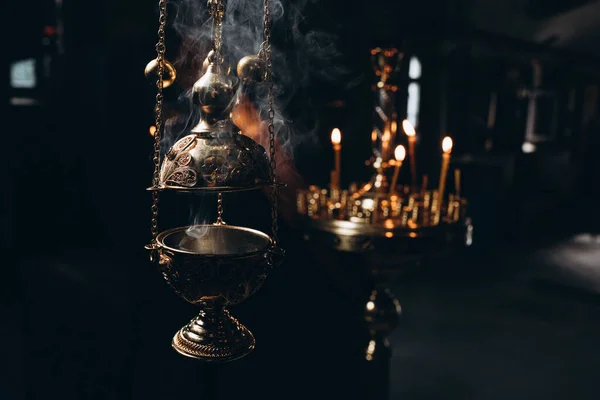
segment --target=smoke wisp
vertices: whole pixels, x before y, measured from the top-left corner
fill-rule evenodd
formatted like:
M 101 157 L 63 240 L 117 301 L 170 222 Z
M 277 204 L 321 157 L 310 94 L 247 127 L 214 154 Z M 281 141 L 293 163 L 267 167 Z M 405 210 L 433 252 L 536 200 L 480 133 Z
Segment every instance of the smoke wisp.
M 272 23 L 271 42 L 275 105 L 274 103 L 276 139 L 292 158 L 299 143 L 315 142 L 318 125 L 317 111 L 307 89 L 312 80 L 338 82 L 349 73 L 340 63 L 341 55 L 337 47 L 337 38 L 334 34 L 309 28 L 304 15 L 306 8 L 313 5 L 318 6 L 318 0 L 268 0 Z M 169 15 L 168 21 L 179 42 L 178 55 L 173 61 L 179 72 L 178 81 L 183 90 L 176 103 L 169 106 L 173 109 L 172 116 L 165 123 L 163 148 L 167 149 L 180 137 L 188 132 L 199 120 L 198 110 L 192 105 L 191 86 L 202 75 L 202 63 L 212 47 L 212 22 L 205 0 L 172 0 L 168 4 Z M 226 67 L 234 76 L 237 63 L 244 56 L 257 54 L 264 40 L 264 3 L 259 0 L 223 0 L 225 11 L 222 30 L 223 46 L 222 51 Z M 267 89 L 263 83 L 250 86 L 240 86 L 252 100 L 263 116 L 267 113 Z M 288 107 L 292 101 L 303 109 L 291 118 Z

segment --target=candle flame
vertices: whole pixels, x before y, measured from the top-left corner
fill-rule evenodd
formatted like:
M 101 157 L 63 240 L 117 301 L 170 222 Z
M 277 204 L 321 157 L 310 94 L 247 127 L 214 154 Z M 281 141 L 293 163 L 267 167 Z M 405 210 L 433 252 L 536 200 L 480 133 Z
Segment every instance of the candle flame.
M 416 135 L 416 132 L 413 126 L 409 120 L 405 119 L 404 119 L 402 123 L 402 126 L 404 131 L 407 136 L 411 137 Z
M 398 161 L 402 161 L 405 159 L 406 153 L 405 147 L 402 145 L 398 145 L 395 150 L 394 155 L 395 153 L 395 159 Z
M 450 153 L 452 149 L 453 145 L 453 143 L 452 139 L 448 136 L 447 136 L 443 139 L 442 144 L 442 149 L 444 153 Z
M 334 128 L 332 131 L 331 136 L 331 142 L 334 144 L 340 144 L 341 142 L 341 132 L 338 128 Z
M 385 145 L 386 144 L 390 141 L 391 137 L 390 131 L 386 130 L 383 135 L 382 137 L 382 141 Z

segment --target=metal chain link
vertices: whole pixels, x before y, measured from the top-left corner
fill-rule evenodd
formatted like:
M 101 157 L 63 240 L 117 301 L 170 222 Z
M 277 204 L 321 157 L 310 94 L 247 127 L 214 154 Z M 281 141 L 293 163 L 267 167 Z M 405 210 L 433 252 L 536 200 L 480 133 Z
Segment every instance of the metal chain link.
M 216 59 L 219 60 L 221 56 L 222 40 L 222 23 L 225 13 L 225 6 L 221 0 L 208 0 L 207 5 L 209 14 L 213 17 L 213 46 L 215 53 Z
M 165 30 L 167 17 L 166 14 L 166 0 L 159 0 L 159 18 L 158 41 L 155 48 L 157 54 L 158 72 L 156 101 L 154 110 L 155 112 L 155 118 L 154 151 L 153 160 L 154 166 L 152 186 L 152 202 L 151 211 L 152 215 L 151 224 L 152 245 L 156 244 L 156 238 L 158 234 L 158 213 L 159 193 L 158 189 L 160 181 L 159 173 L 160 161 L 160 147 L 162 128 L 163 85 L 163 77 L 165 66 L 165 61 L 164 56 L 166 51 L 165 38 Z
M 275 116 L 274 105 L 274 86 L 272 76 L 271 39 L 271 20 L 269 0 L 264 0 L 264 41 L 261 47 L 261 52 L 265 60 L 266 70 L 266 79 L 268 86 L 268 123 L 270 155 L 270 162 L 272 185 L 271 199 L 272 203 L 271 215 L 272 219 L 272 232 L 273 246 L 278 246 L 278 188 L 276 180 L 275 138 L 275 133 L 274 120 Z
M 215 224 L 216 225 L 225 225 L 225 223 L 222 218 L 223 212 L 223 197 L 221 192 L 218 193 L 217 206 L 217 218 Z

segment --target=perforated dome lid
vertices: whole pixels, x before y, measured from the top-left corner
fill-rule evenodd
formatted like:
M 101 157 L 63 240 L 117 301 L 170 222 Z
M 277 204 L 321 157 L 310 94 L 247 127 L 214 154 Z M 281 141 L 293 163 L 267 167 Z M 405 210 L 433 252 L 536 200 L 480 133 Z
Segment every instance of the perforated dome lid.
M 219 131 L 206 134 L 193 133 L 182 138 L 176 142 L 163 159 L 160 174 L 160 186 L 165 189 L 190 190 L 208 189 L 223 191 L 243 190 L 257 188 L 270 183 L 270 168 L 268 156 L 264 148 L 245 135 L 236 133 L 224 133 Z

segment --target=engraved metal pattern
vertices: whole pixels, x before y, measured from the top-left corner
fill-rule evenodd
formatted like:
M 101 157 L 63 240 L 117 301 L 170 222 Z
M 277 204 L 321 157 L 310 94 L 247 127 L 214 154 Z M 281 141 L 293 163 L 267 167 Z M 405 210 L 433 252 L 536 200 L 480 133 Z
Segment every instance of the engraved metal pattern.
M 270 241 L 265 240 L 265 246 L 260 249 L 249 254 L 225 254 L 208 255 L 193 253 L 183 250 L 179 251 L 165 245 L 165 241 L 171 235 L 178 234 L 188 227 L 170 229 L 158 235 L 157 241 L 159 246 L 159 266 L 163 275 L 169 284 L 180 297 L 193 304 L 199 303 L 209 298 L 220 297 L 224 300 L 225 305 L 236 304 L 244 300 L 256 291 L 263 283 L 270 267 Z M 251 234 L 258 231 L 223 224 L 209 227 L 222 233 L 215 233 L 211 239 L 217 238 L 229 241 L 226 230 L 243 230 Z
M 197 182 L 197 174 L 194 170 L 187 168 L 180 168 L 174 170 L 166 179 L 167 184 L 173 184 L 179 186 L 189 187 L 193 187 Z
M 269 160 L 264 148 L 245 135 L 225 133 L 221 135 L 207 135 L 193 134 L 186 136 L 175 143 L 162 163 L 160 178 L 160 184 L 162 188 L 182 188 L 193 189 L 227 187 L 239 188 L 256 186 L 268 184 L 271 180 Z
M 223 297 L 227 305 L 239 303 L 254 293 L 263 283 L 269 266 L 266 252 L 253 256 L 235 258 L 231 257 L 220 257 L 216 256 L 210 257 L 174 253 L 168 250 L 159 249 L 161 260 L 160 264 L 161 271 L 166 280 L 179 296 L 193 304 L 201 302 L 206 298 L 218 296 Z

